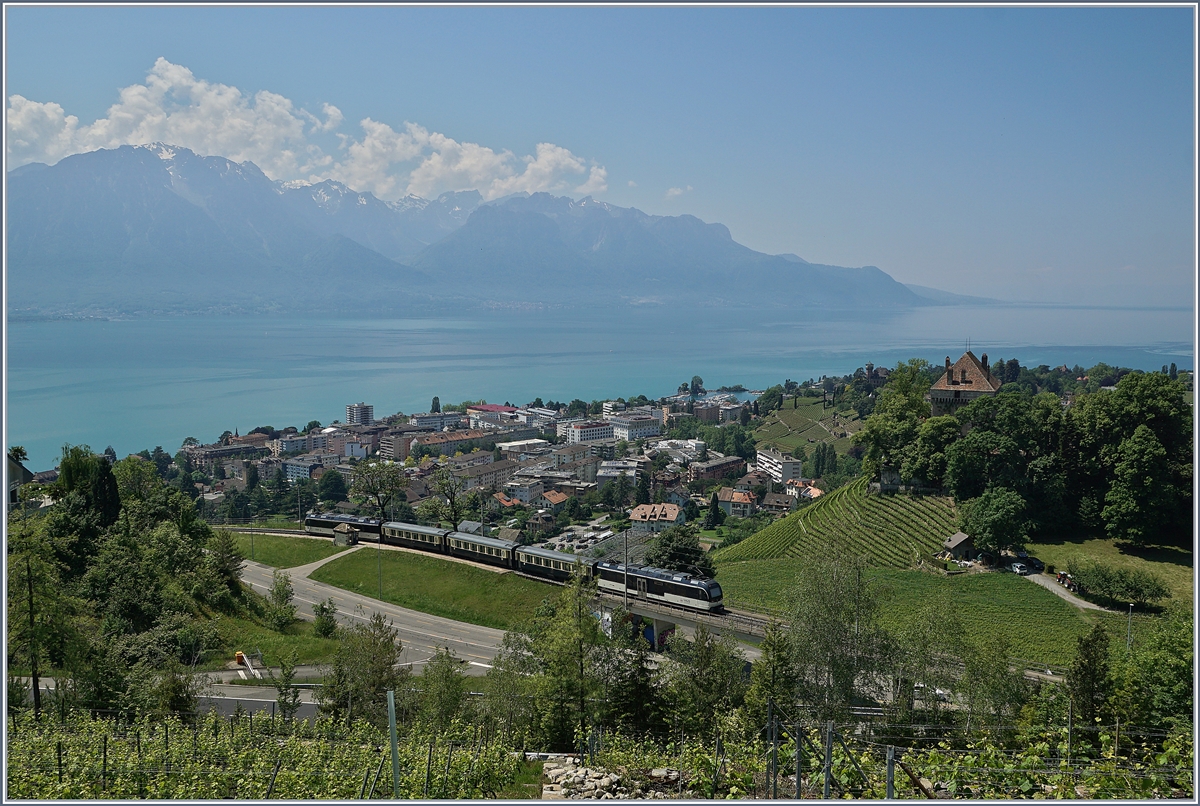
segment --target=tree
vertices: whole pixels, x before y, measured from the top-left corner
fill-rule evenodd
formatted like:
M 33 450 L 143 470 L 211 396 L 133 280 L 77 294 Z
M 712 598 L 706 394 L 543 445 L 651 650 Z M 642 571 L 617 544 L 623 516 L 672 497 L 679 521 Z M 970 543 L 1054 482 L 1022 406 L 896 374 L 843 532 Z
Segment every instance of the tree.
M 217 529 L 209 541 L 207 559 L 208 564 L 217 579 L 223 583 L 233 597 L 241 598 L 241 572 L 244 565 L 244 558 L 238 549 L 231 533 L 224 529 Z
M 316 420 L 311 420 L 304 426 L 303 433 L 307 434 L 313 431 L 313 430 L 320 429 L 322 426 L 320 422 Z
M 1110 538 L 1127 539 L 1140 545 L 1150 542 L 1160 535 L 1174 507 L 1175 489 L 1172 485 L 1166 461 L 1166 451 L 1151 429 L 1145 425 L 1139 425 L 1130 438 L 1122 441 L 1117 449 L 1112 484 L 1105 497 L 1105 505 L 1101 515 Z
M 190 436 L 189 437 L 185 437 L 181 444 L 183 448 L 184 447 L 198 446 L 200 444 L 198 439 L 194 437 Z
M 290 576 L 286 571 L 274 570 L 273 579 L 269 594 L 269 604 L 267 618 L 268 622 L 272 628 L 279 632 L 284 632 L 295 621 L 297 609 L 293 602 L 294 592 L 291 583 Z
M 1078 636 L 1075 656 L 1066 675 L 1066 685 L 1073 707 L 1076 723 L 1092 727 L 1104 708 L 1112 688 L 1109 664 L 1110 636 L 1104 624 L 1098 621 L 1087 634 Z
M 930 487 L 942 487 L 947 469 L 947 450 L 961 438 L 961 423 L 953 416 L 946 415 L 931 418 L 922 422 L 918 429 L 916 439 L 902 454 L 903 458 L 900 470 L 901 480 L 907 483 L 918 479 Z
M 245 491 L 249 493 L 253 492 L 257 487 L 259 483 L 259 473 L 256 463 L 250 463 L 246 466 L 245 475 Z M 222 465 L 221 470 L 223 478 L 224 469 Z
M 731 712 L 742 704 L 746 688 L 744 671 L 745 659 L 733 637 L 713 635 L 701 624 L 690 641 L 676 632 L 668 639 L 666 649 L 667 661 L 663 670 L 665 695 L 670 708 L 685 732 L 711 737 L 717 725 L 714 715 Z
M 441 407 L 440 400 L 438 396 L 434 396 L 431 401 L 430 410 L 431 413 L 441 413 Z
M 18 464 L 22 463 L 28 460 L 28 455 L 23 446 L 16 445 L 18 446 L 11 446 L 8 451 L 8 457 Z
M 986 491 L 977 498 L 964 502 L 961 507 L 960 528 L 973 538 L 975 546 L 998 557 L 1006 550 L 1022 548 L 1027 537 L 1028 525 L 1025 502 L 1019 494 L 1007 488 L 994 488 Z
M 704 393 L 703 379 L 700 376 L 696 375 L 691 379 L 690 386 L 690 392 L 692 396 L 698 396 Z
M 718 500 L 718 494 L 714 491 L 711 496 L 703 525 L 704 530 L 713 530 L 725 520 L 725 512 L 720 508 Z
M 405 689 L 411 670 L 401 665 L 402 647 L 397 631 L 381 613 L 375 611 L 367 624 L 357 624 L 347 631 L 317 694 L 319 712 L 336 720 L 362 718 L 381 728 L 387 725 L 386 691 Z
M 769 701 L 790 709 L 795 700 L 798 684 L 794 661 L 794 654 L 789 633 L 778 622 L 772 621 L 767 625 L 763 641 L 760 645 L 761 657 L 751 664 L 750 681 L 745 697 L 746 709 L 753 725 L 760 725 L 766 722 Z
M 1026 487 L 1025 460 L 1015 440 L 1006 435 L 991 430 L 972 430 L 967 436 L 950 444 L 945 451 L 946 461 L 945 482 L 958 503 L 980 496 L 988 487 L 1006 487 L 1016 491 Z
M 333 638 L 338 630 L 338 624 L 336 618 L 337 608 L 332 598 L 328 598 L 325 602 L 318 602 L 313 605 L 314 621 L 314 633 L 321 638 Z
M 611 640 L 602 652 L 598 669 L 603 691 L 600 718 L 602 723 L 611 729 L 620 730 L 633 726 L 642 731 L 656 732 L 665 727 L 665 708 L 652 663 L 650 645 L 642 633 L 642 624 L 621 608 L 611 614 Z
M 751 420 L 751 412 L 748 406 L 742 406 L 739 416 L 739 422 L 743 427 L 748 426 Z
M 853 438 L 854 443 L 864 448 L 863 467 L 865 472 L 877 477 L 881 466 L 898 462 L 900 451 L 915 439 L 920 422 L 929 416 L 931 406 L 925 399 L 930 383 L 927 373 L 928 363 L 921 359 L 911 359 L 907 362 L 900 363 L 890 375 L 887 383 L 878 393 L 873 412 Z
M 646 504 L 650 503 L 650 482 L 649 473 L 642 473 L 639 478 L 636 490 L 635 500 L 636 504 Z
M 445 731 L 462 711 L 466 694 L 466 677 L 462 670 L 462 663 L 450 649 L 443 647 L 437 649 L 434 655 L 427 663 L 418 681 L 422 716 L 437 732 Z
M 644 563 L 651 566 L 674 571 L 680 571 L 711 578 L 715 576 L 715 570 L 699 543 L 699 534 L 693 525 L 685 524 L 667 528 L 650 541 L 643 559 Z
M 327 469 L 317 484 L 317 493 L 322 501 L 334 503 L 347 500 L 348 492 L 342 473 L 332 469 Z
M 349 495 L 356 502 L 370 504 L 378 517 L 386 517 L 388 504 L 409 485 L 409 481 L 401 466 L 389 461 L 377 458 L 372 458 L 355 465 Z
M 443 467 L 434 472 L 428 483 L 428 488 L 434 494 L 419 505 L 419 509 L 427 520 L 445 521 L 456 527 L 462 518 L 464 501 L 462 497 L 461 483 L 449 468 Z
M 277 691 L 277 702 L 281 717 L 285 724 L 292 722 L 301 705 L 299 688 L 294 685 L 295 669 L 297 658 L 295 648 L 287 656 L 281 659 L 280 676 L 272 680 Z
M 818 720 L 835 720 L 847 716 L 850 705 L 857 697 L 869 695 L 880 678 L 878 672 L 884 669 L 889 642 L 876 620 L 878 600 L 859 560 L 819 554 L 795 580 L 790 608 L 795 670 L 800 698 L 814 707 Z

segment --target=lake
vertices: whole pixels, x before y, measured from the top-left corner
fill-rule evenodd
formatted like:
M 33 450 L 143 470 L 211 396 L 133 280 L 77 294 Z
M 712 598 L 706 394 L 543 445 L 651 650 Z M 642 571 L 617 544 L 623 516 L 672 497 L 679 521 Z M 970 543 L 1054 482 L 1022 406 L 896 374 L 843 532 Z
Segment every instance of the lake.
M 1154 371 L 1174 361 L 1181 369 L 1193 368 L 1193 311 L 1014 306 L 924 308 L 893 312 L 797 312 L 796 317 L 747 311 L 679 310 L 650 306 L 616 311 L 472 311 L 451 317 L 392 319 L 334 318 L 303 310 L 291 315 L 9 322 L 7 334 L 7 445 L 24 445 L 33 471 L 53 468 L 63 443 L 86 443 L 98 451 L 111 444 L 119 456 L 160 445 L 173 454 L 187 435 L 211 443 L 226 429 L 244 433 L 259 425 L 303 427 L 309 420 L 345 419 L 345 405 L 361 401 L 374 405 L 376 416 L 428 410 L 433 395 L 448 403 L 471 399 L 524 404 L 536 397 L 565 401 L 666 395 L 698 374 L 710 388 L 740 383 L 753 390 L 784 381 L 846 374 L 869 362 L 890 366 L 914 356 L 936 363 L 961 356 L 968 338 L 976 355 L 987 352 L 990 360 L 1018 358 L 1025 366 L 1110 364 Z

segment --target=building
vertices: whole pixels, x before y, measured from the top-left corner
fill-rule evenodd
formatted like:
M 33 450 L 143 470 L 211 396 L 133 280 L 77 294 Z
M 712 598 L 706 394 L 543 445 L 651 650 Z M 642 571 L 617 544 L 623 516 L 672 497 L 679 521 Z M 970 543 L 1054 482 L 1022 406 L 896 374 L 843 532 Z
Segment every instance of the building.
M 590 450 L 588 446 L 575 444 L 577 445 L 570 445 L 553 450 L 550 455 L 555 467 L 558 467 L 579 461 L 590 456 Z
M 802 462 L 787 454 L 783 454 L 773 448 L 764 448 L 757 451 L 756 462 L 757 470 L 765 472 L 774 483 L 783 484 L 790 480 L 802 478 Z
M 736 456 L 713 458 L 704 462 L 696 462 L 691 464 L 688 469 L 688 482 L 706 479 L 718 479 L 723 478 L 730 474 L 742 474 L 747 466 L 745 460 Z
M 211 472 L 216 463 L 224 459 L 235 457 L 259 457 L 268 452 L 264 449 L 248 445 L 232 444 L 228 445 L 212 444 L 213 445 L 189 446 L 183 449 L 188 456 L 193 465 L 203 469 L 207 472 Z
M 241 436 L 236 436 L 230 437 L 229 442 L 232 445 L 237 445 L 248 446 L 258 448 L 266 448 L 270 440 L 268 434 L 257 432 Z
M 461 427 L 467 422 L 465 416 L 458 412 L 440 412 L 436 413 L 421 413 L 410 415 L 409 424 L 418 428 L 439 431 Z
M 564 507 L 571 496 L 563 492 L 554 490 L 546 490 L 534 501 L 535 505 L 541 508 L 550 510 L 556 515 L 561 512 Z
M 553 446 L 548 441 L 541 439 L 528 439 L 524 440 L 497 443 L 495 447 L 501 451 L 502 457 L 519 461 L 549 453 Z
M 19 487 L 30 482 L 34 480 L 34 474 L 24 467 L 22 463 L 15 461 L 9 456 L 7 460 L 8 505 L 10 510 L 19 503 Z
M 764 496 L 760 506 L 760 510 L 779 515 L 784 515 L 794 511 L 798 503 L 799 499 L 785 494 L 767 493 Z
M 928 398 L 931 404 L 932 416 L 952 415 L 962 406 L 983 396 L 993 396 L 997 394 L 1001 385 L 1000 379 L 993 376 L 987 363 L 988 356 L 985 352 L 980 360 L 969 350 L 958 361 L 951 365 L 949 356 L 946 357 L 946 372 L 931 386 Z
M 626 405 L 627 404 L 615 401 L 605 401 L 602 405 L 602 414 L 606 419 L 611 417 L 613 415 L 622 412 L 626 410 Z
M 459 479 L 462 490 L 481 489 L 498 489 L 502 487 L 514 476 L 520 464 L 510 460 L 475 465 L 453 473 Z
M 678 505 L 664 503 L 662 504 L 642 504 L 633 508 L 630 516 L 631 526 L 634 531 L 658 533 L 671 526 L 682 525 L 685 521 L 685 516 L 682 508 Z
M 479 430 L 468 430 L 464 431 L 458 431 L 424 434 L 417 437 L 411 443 L 412 447 L 422 446 L 448 456 L 461 449 L 469 443 L 488 440 L 490 436 L 487 432 Z
M 273 456 L 279 457 L 286 453 L 290 453 L 308 450 L 307 435 L 299 434 L 293 434 L 287 435 L 281 434 L 278 438 L 267 442 L 266 446 L 270 451 Z
M 616 439 L 631 442 L 641 439 L 658 436 L 661 432 L 662 424 L 661 419 L 655 418 L 647 414 L 625 414 L 610 417 L 608 421 L 612 428 L 612 437 Z
M 413 431 L 409 432 L 390 432 L 381 437 L 379 442 L 378 455 L 382 458 L 400 462 L 404 461 L 409 455 L 411 443 L 415 437 L 424 432 Z
M 345 422 L 349 425 L 369 425 L 374 421 L 373 412 L 373 406 L 361 402 L 357 404 L 351 404 L 346 406 L 346 417 Z
M 476 451 L 458 456 L 449 457 L 446 461 L 451 470 L 464 470 L 468 468 L 484 464 L 489 464 L 494 462 L 494 454 L 490 451 L 476 450 Z
M 728 487 L 722 487 L 717 492 L 719 508 L 728 516 L 743 518 L 749 517 L 755 513 L 757 498 L 751 491 L 741 491 Z
M 528 506 L 544 493 L 544 485 L 540 479 L 524 478 L 515 478 L 504 484 L 504 491 L 510 498 L 518 501 L 523 505 Z
M 977 554 L 973 541 L 973 538 L 963 532 L 959 531 L 944 541 L 943 547 L 945 551 L 949 553 L 952 558 L 957 560 L 968 559 Z
M 610 440 L 614 438 L 614 426 L 610 421 L 596 420 L 584 420 L 570 423 L 566 435 L 568 444 L 576 444 L 601 440 Z
M 601 488 L 623 475 L 627 477 L 631 488 L 637 484 L 637 472 L 639 468 L 638 463 L 625 460 L 612 460 L 602 462 L 597 472 L 596 483 Z

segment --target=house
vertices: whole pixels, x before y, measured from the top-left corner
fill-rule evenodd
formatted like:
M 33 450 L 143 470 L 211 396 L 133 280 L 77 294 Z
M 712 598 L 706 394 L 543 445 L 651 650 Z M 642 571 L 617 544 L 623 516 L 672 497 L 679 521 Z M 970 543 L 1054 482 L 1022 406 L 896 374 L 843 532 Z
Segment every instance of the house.
M 684 524 L 685 518 L 683 508 L 673 504 L 642 504 L 633 508 L 630 516 L 631 526 L 634 531 L 658 533 L 672 526 Z
M 760 506 L 760 510 L 779 515 L 785 515 L 795 510 L 799 499 L 785 494 L 767 493 L 764 496 Z
M 495 489 L 504 486 L 513 476 L 519 467 L 519 463 L 509 460 L 479 464 L 460 470 L 452 471 L 458 479 L 463 490 L 480 489 Z
M 469 534 L 482 535 L 483 533 L 483 526 L 482 522 L 464 520 L 458 524 L 457 531 Z
M 1001 380 L 991 374 L 987 353 L 978 358 L 970 351 L 968 351 L 952 366 L 948 355 L 945 360 L 945 373 L 932 385 L 928 394 L 933 416 L 953 414 L 962 406 L 984 396 L 996 396 L 1001 386 Z
M 520 502 L 507 496 L 503 493 L 498 492 L 493 494 L 492 498 L 500 507 L 509 508 L 520 506 Z
M 686 506 L 691 499 L 687 489 L 679 486 L 674 486 L 664 490 L 663 498 L 665 502 L 673 504 L 682 508 Z
M 9 456 L 7 460 L 8 504 L 10 510 L 19 503 L 19 488 L 23 485 L 31 482 L 34 478 L 34 474 L 24 467 L 22 463 L 15 461 Z
M 741 473 L 745 470 L 746 464 L 745 460 L 737 456 L 712 458 L 707 461 L 692 463 L 688 469 L 688 482 L 706 479 L 718 479 L 723 478 L 731 473 Z
M 768 474 L 760 470 L 756 470 L 746 474 L 736 483 L 734 488 L 737 490 L 751 490 L 755 487 L 769 485 L 772 480 Z
M 512 498 L 524 505 L 529 505 L 543 493 L 544 485 L 540 479 L 524 478 L 515 478 L 504 484 L 504 491 Z
M 756 470 L 766 473 L 774 483 L 782 484 L 788 480 L 800 478 L 802 462 L 787 454 L 783 454 L 771 448 L 762 448 L 757 451 L 756 460 Z
M 977 554 L 972 537 L 960 531 L 944 540 L 943 549 L 948 552 L 953 559 L 967 559 Z
M 721 487 L 717 492 L 719 508 L 728 516 L 743 518 L 753 515 L 756 510 L 757 499 L 753 492 L 736 490 L 730 487 Z
M 564 507 L 571 496 L 563 492 L 550 490 L 542 493 L 535 501 L 535 506 L 549 510 L 556 515 L 561 512 Z

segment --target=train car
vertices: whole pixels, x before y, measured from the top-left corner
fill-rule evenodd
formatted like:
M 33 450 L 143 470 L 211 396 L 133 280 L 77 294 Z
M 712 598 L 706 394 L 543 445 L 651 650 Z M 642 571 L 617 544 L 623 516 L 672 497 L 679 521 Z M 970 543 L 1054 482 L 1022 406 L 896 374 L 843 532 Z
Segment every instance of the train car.
M 630 597 L 645 601 L 653 601 L 697 610 L 718 611 L 722 609 L 722 592 L 719 584 L 713 580 L 684 573 L 630 564 L 627 573 L 624 565 L 619 563 L 598 562 L 595 570 L 600 590 L 623 596 L 627 590 Z
M 515 569 L 523 573 L 559 581 L 568 580 L 577 564 L 582 564 L 585 579 L 590 579 L 592 575 L 592 563 L 580 556 L 557 552 L 548 549 L 526 546 L 520 546 L 515 549 Z
M 512 568 L 514 551 L 520 545 L 515 542 L 454 531 L 445 536 L 446 553 L 464 559 Z
M 304 531 L 309 534 L 333 537 L 335 527 L 341 524 L 347 524 L 359 530 L 360 539 L 375 541 L 379 539 L 381 528 L 381 521 L 377 519 L 372 519 L 334 513 L 322 513 L 318 515 L 310 515 L 304 519 Z
M 382 543 L 391 544 L 437 552 L 444 553 L 446 548 L 445 541 L 446 536 L 450 534 L 452 530 L 401 522 L 385 522 L 382 527 Z

